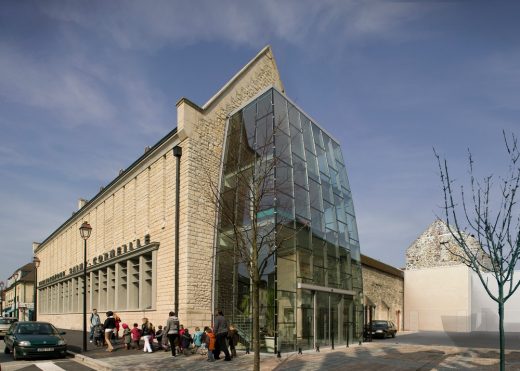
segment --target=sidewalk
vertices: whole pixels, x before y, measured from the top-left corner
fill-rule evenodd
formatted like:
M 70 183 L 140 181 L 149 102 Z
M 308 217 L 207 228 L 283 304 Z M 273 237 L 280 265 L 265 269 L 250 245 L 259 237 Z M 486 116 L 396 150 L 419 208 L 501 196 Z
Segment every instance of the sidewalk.
M 466 348 L 454 346 L 438 346 L 401 343 L 398 335 L 397 338 L 347 347 L 340 347 L 335 350 L 323 349 L 319 352 L 307 351 L 300 355 L 293 353 L 282 354 L 281 358 L 265 354 L 261 354 L 261 370 L 313 371 L 326 369 L 373 370 L 383 369 L 387 371 L 426 370 L 496 370 L 498 366 L 498 353 L 496 349 L 476 348 Z M 104 348 L 95 348 L 89 342 L 89 349 L 84 355 L 94 362 L 100 362 L 98 369 L 120 371 L 127 370 L 131 371 L 171 369 L 216 370 L 252 371 L 253 355 L 238 351 L 238 357 L 229 362 L 219 361 L 208 363 L 206 357 L 197 354 L 188 356 L 181 355 L 173 358 L 170 352 L 158 351 L 151 353 L 145 353 L 141 350 L 125 350 L 120 343 L 115 346 L 116 350 L 112 353 L 106 352 Z M 506 354 L 507 370 L 520 371 L 520 351 L 508 350 Z M 68 330 L 66 336 L 70 350 L 81 349 L 81 332 Z

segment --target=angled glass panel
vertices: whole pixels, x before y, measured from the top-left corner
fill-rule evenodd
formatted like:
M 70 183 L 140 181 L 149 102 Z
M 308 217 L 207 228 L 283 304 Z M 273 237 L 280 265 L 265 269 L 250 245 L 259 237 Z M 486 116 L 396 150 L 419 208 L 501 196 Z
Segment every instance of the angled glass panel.
M 330 167 L 334 169 L 336 169 L 336 159 L 335 157 L 331 139 L 327 134 L 323 133 L 322 132 L 322 137 L 324 142 L 325 152 L 326 150 L 327 161 Z
M 323 200 L 321 191 L 321 187 L 319 183 L 312 179 L 309 179 L 309 185 L 310 199 L 311 207 L 321 211 L 323 210 L 322 200 Z
M 294 220 L 294 199 L 289 195 L 279 192 L 278 191 L 277 198 L 277 204 L 278 222 L 282 223 L 289 220 Z
M 325 226 L 329 229 L 334 230 L 332 231 L 337 231 L 337 220 L 335 206 L 325 201 L 324 203 L 325 213 L 324 211 L 325 219 Z
M 321 173 L 327 176 L 329 176 L 329 171 L 325 152 L 322 148 L 318 147 L 316 147 L 317 154 L 319 167 Z
M 318 126 L 313 123 L 312 124 L 312 130 L 314 139 L 314 143 L 321 148 L 324 149 L 323 139 L 322 138 L 321 131 Z
M 313 233 L 321 238 L 323 238 L 325 233 L 325 222 L 323 213 L 319 210 L 312 208 L 311 209 L 311 226 Z
M 295 206 L 296 214 L 310 220 L 309 199 L 309 195 L 306 189 L 295 184 L 294 186 Z
M 287 110 L 287 102 L 285 98 L 279 93 L 275 91 L 274 94 L 274 107 L 275 105 L 274 112 L 275 121 L 274 123 L 275 131 L 282 130 L 285 134 L 289 135 L 289 120 Z
M 346 224 L 339 221 L 338 222 L 338 240 L 339 246 L 343 248 L 347 248 L 349 239 L 348 234 L 348 229 Z
M 303 139 L 303 135 L 301 132 L 301 130 L 292 125 L 290 126 L 291 138 L 291 146 L 293 153 L 300 157 L 300 158 L 305 159 L 304 148 Z
M 271 147 L 273 147 L 274 143 L 273 128 L 273 119 L 271 115 L 268 115 L 256 121 L 256 143 L 255 148 L 259 155 L 263 155 L 269 152 Z
M 293 162 L 294 183 L 306 189 L 308 189 L 306 168 L 304 160 L 301 159 L 295 156 L 293 156 L 294 164 Z
M 284 161 L 289 164 L 291 164 L 291 154 L 290 137 L 281 131 L 277 131 L 275 137 L 275 153 L 276 157 Z
M 323 176 L 321 178 L 322 191 L 323 199 L 327 202 L 333 204 L 334 202 L 333 194 L 329 179 L 327 177 Z
M 334 141 L 332 141 L 333 151 L 334 151 L 334 155 L 336 159 L 339 163 L 338 168 L 339 168 L 343 167 L 341 165 L 345 166 L 344 165 L 343 154 L 342 156 L 341 148 L 338 143 L 337 143 Z
M 306 150 L 313 154 L 315 154 L 313 135 L 311 124 L 311 122 L 308 118 L 303 115 L 301 117 L 301 121 L 302 131 L 304 139 L 304 145 Z
M 267 115 L 272 113 L 272 90 L 271 90 L 267 92 L 257 100 L 257 118 L 261 118 Z
M 276 159 L 276 187 L 278 192 L 281 192 L 293 196 L 293 177 L 292 173 L 293 173 L 292 167 L 288 164 L 284 162 L 279 159 Z
M 249 148 L 253 149 L 255 146 L 255 141 L 256 121 L 255 116 L 256 118 L 256 102 L 246 107 L 243 111 L 243 122 L 246 135 L 247 141 Z M 236 134 L 231 134 L 234 135 Z M 232 147 L 227 147 L 230 148 Z

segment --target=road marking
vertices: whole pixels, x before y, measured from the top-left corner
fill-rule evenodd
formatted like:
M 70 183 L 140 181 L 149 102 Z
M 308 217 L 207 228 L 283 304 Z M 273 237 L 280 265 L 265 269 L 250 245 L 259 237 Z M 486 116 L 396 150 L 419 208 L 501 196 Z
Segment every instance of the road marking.
M 35 363 L 35 365 L 43 371 L 65 371 L 64 369 L 58 366 L 52 362 L 44 362 L 40 363 Z

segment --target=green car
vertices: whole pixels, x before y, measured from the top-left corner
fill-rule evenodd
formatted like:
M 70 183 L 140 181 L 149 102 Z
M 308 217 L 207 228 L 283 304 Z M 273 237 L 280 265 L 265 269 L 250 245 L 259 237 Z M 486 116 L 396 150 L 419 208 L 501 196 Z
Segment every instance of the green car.
M 55 356 L 66 357 L 67 344 L 62 336 L 66 332 L 59 332 L 52 324 L 45 322 L 27 321 L 12 323 L 4 338 L 5 346 L 4 352 L 8 354 L 12 352 L 14 360 L 26 357 L 38 357 Z

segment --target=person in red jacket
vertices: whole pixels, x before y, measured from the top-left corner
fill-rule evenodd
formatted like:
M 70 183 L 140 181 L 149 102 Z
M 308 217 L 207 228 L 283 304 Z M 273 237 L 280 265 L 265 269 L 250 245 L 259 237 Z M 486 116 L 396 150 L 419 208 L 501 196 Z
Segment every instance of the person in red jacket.
M 212 328 L 207 327 L 206 330 L 206 334 L 205 341 L 207 345 L 208 351 L 207 353 L 208 357 L 207 361 L 211 362 L 215 361 L 213 352 L 215 348 L 216 337 L 215 336 L 211 329 Z
M 117 339 L 119 338 L 118 335 L 120 327 L 121 320 L 119 316 L 118 315 L 114 313 L 114 317 L 116 326 L 115 328 L 114 335 L 115 339 Z

